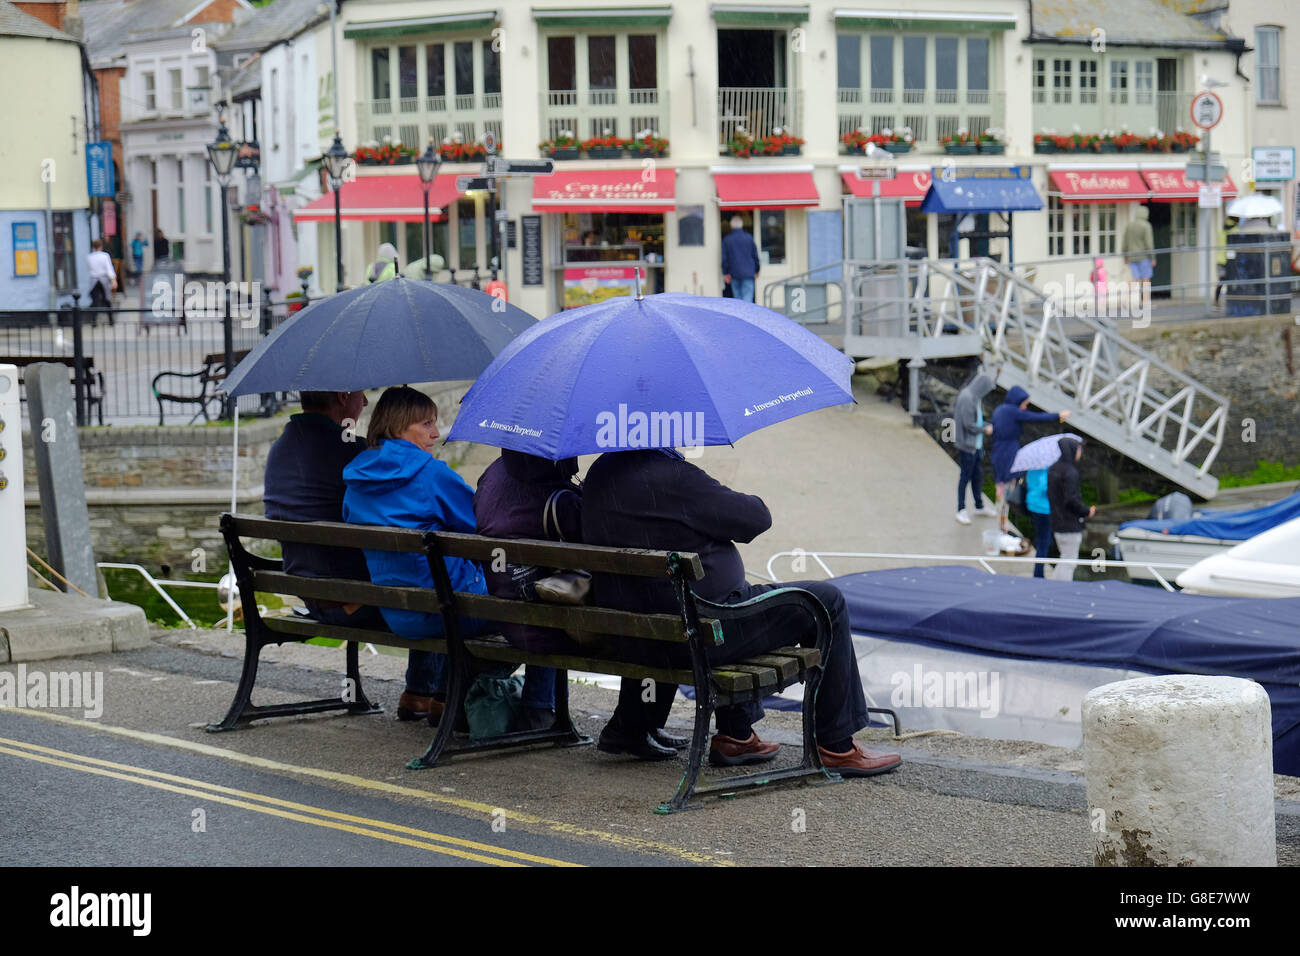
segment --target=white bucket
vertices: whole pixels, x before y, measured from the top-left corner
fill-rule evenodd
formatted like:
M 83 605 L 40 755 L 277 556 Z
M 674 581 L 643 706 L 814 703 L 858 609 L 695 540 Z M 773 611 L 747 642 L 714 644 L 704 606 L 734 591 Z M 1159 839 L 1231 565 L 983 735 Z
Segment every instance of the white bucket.
M 1000 546 L 1000 539 L 1004 536 L 1002 532 L 996 529 L 989 529 L 982 532 L 982 536 L 983 544 L 986 555 L 995 556 L 999 554 Z

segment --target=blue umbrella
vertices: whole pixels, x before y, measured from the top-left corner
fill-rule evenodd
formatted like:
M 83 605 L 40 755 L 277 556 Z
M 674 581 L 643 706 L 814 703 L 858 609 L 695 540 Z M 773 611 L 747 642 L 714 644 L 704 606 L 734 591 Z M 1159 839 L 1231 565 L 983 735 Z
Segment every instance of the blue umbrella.
M 1078 437 L 1067 433 L 1062 433 L 1038 439 L 1020 448 L 1013 461 L 1010 471 L 1014 474 L 1048 468 L 1060 458 L 1061 454 L 1059 443 L 1061 439 L 1068 437 L 1075 438 Z
M 558 314 L 529 329 L 502 351 L 466 394 L 447 440 L 478 442 L 554 459 L 618 449 L 730 444 L 749 432 L 817 409 L 851 402 L 852 361 L 802 326 L 774 312 L 746 301 L 669 293 L 637 298 L 622 297 Z
M 478 376 L 504 347 L 521 332 L 537 325 L 533 316 L 485 293 L 449 284 L 421 282 L 399 277 L 340 293 L 315 302 L 279 326 L 237 366 L 225 382 L 223 391 L 232 396 L 254 393 L 303 390 L 350 391 L 402 383 L 471 380 Z

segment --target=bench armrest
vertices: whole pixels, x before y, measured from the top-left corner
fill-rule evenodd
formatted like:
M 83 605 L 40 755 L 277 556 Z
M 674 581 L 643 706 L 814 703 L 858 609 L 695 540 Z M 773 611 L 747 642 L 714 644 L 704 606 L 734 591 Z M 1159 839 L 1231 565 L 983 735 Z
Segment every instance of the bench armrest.
M 207 374 L 207 370 L 201 370 L 189 373 L 167 370 L 169 371 L 163 371 L 155 375 L 151 383 L 151 388 L 156 397 L 159 393 L 158 383 L 165 378 L 199 379 Z M 197 400 L 202 397 L 206 391 L 206 388 L 201 388 L 198 394 L 193 397 Z

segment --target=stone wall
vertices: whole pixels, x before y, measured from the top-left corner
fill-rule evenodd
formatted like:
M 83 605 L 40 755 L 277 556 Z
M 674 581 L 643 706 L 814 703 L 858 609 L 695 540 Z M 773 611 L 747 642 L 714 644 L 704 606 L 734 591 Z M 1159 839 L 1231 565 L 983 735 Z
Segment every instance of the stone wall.
M 1126 333 L 1134 343 L 1151 352 L 1177 370 L 1230 400 L 1229 419 L 1223 447 L 1210 470 L 1217 475 L 1252 472 L 1258 460 L 1281 461 L 1290 467 L 1300 461 L 1300 361 L 1300 325 L 1291 315 L 1251 318 L 1225 318 L 1168 328 L 1153 327 Z
M 231 426 L 91 427 L 78 430 L 95 560 L 140 564 L 156 574 L 166 565 L 173 574 L 192 570 L 198 547 L 209 572 L 220 570 L 225 563 L 225 547 L 218 528 L 219 513 L 230 510 L 234 431 Z M 266 455 L 287 421 L 287 414 L 271 419 L 241 420 L 239 430 L 238 478 L 235 496 L 238 511 L 261 514 Z M 47 558 L 30 431 L 23 432 L 27 543 L 36 553 Z M 446 434 L 467 384 L 423 387 L 439 403 L 440 427 Z M 472 447 L 459 443 L 440 447 L 439 455 L 456 467 Z M 369 417 L 364 412 L 357 431 L 363 435 Z M 379 392 L 370 392 L 372 404 Z

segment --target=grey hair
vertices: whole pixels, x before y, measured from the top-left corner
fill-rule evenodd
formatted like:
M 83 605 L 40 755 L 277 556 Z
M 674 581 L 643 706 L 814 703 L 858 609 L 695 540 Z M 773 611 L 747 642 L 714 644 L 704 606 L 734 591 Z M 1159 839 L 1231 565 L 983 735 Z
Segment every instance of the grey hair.
M 744 222 L 742 217 L 734 214 L 730 221 L 730 225 L 733 230 L 738 230 L 743 228 Z

